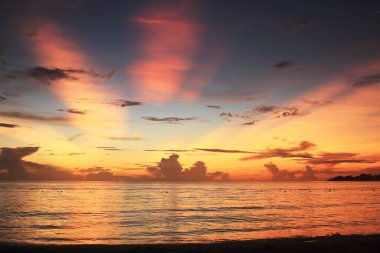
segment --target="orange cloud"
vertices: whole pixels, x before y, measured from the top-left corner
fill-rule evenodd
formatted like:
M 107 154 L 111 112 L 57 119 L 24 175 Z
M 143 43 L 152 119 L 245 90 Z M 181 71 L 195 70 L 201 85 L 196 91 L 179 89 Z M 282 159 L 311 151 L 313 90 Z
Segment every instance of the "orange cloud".
M 126 70 L 127 74 L 131 75 L 133 84 L 138 95 L 142 98 L 157 101 L 166 101 L 173 98 L 178 95 L 181 90 L 189 71 L 194 68 L 193 54 L 197 51 L 200 34 L 200 27 L 197 23 L 193 21 L 188 10 L 185 6 L 178 6 L 155 8 L 150 7 L 144 10 L 140 16 L 133 19 L 143 31 L 140 36 L 141 54 L 141 58 L 137 60 Z

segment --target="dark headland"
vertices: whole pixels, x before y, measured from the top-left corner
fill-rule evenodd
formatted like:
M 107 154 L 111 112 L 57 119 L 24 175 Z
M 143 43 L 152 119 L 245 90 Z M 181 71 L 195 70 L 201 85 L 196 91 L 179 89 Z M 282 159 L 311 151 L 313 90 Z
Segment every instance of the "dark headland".
M 364 174 L 362 174 L 358 176 L 350 176 L 352 175 L 346 176 L 338 176 L 330 179 L 327 181 L 380 181 L 380 174 L 378 175 Z
M 380 234 L 372 235 L 341 235 L 337 234 L 335 235 L 316 237 L 303 237 L 253 240 L 239 241 L 227 241 L 214 243 L 194 244 L 157 244 L 135 245 L 42 245 L 20 244 L 0 244 L 0 251 L 6 253 L 46 253 L 50 252 L 57 253 L 84 253 L 88 252 L 95 253 L 132 253 L 147 253 L 145 252 L 160 253 L 166 252 L 175 253 L 218 253 L 223 252 L 230 253 L 251 252 L 270 253 L 275 252 L 288 253 L 293 252 L 321 253 L 332 252 L 336 253 L 351 252 L 349 253 L 364 252 L 368 253 L 377 252 L 380 248 Z

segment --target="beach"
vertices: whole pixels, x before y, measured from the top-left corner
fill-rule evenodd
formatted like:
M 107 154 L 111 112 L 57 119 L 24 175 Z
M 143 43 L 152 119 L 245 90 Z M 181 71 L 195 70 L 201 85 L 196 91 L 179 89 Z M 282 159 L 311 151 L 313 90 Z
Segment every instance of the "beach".
M 95 245 L 91 244 L 85 245 L 51 245 L 29 244 L 0 244 L 0 248 L 2 252 L 13 253 L 46 253 L 50 252 L 59 253 L 67 253 L 65 252 L 75 253 L 79 252 L 82 253 L 91 252 L 95 253 L 148 252 L 173 252 L 190 253 L 195 252 L 200 253 L 205 252 L 209 253 L 224 252 L 238 253 L 243 252 L 263 252 L 267 253 L 276 252 L 280 252 L 284 253 L 291 252 L 306 252 L 310 253 L 329 252 L 378 252 L 380 244 L 380 234 L 366 235 L 341 235 L 338 234 L 334 235 L 319 237 L 300 237 L 288 238 L 266 239 L 238 241 L 228 241 L 212 243 L 176 244 L 152 244 L 120 245 Z

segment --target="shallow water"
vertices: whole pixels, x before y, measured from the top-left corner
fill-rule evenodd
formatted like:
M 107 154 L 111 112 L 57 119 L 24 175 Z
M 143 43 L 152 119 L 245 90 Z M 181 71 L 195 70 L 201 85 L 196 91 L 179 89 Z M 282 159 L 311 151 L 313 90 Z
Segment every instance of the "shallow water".
M 297 236 L 312 236 L 336 233 L 347 234 L 359 234 L 380 233 L 380 182 L 302 182 L 228 183 L 137 183 L 103 182 L 1 182 L 0 187 L 0 242 L 59 244 L 75 243 L 118 244 L 207 242 L 212 241 Z

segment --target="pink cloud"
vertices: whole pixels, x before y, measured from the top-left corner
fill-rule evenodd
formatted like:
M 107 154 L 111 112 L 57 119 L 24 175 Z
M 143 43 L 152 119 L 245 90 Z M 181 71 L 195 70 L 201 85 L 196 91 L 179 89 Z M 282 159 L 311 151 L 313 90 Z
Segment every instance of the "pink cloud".
M 136 92 L 141 98 L 157 101 L 164 101 L 172 99 L 179 94 L 185 81 L 187 75 L 194 67 L 194 61 L 193 56 L 198 51 L 201 30 L 200 26 L 194 21 L 189 12 L 188 8 L 181 5 L 163 8 L 155 8 L 149 7 L 133 20 L 142 30 L 140 37 L 140 47 L 141 57 L 126 69 L 127 75 L 131 75 L 133 84 Z

